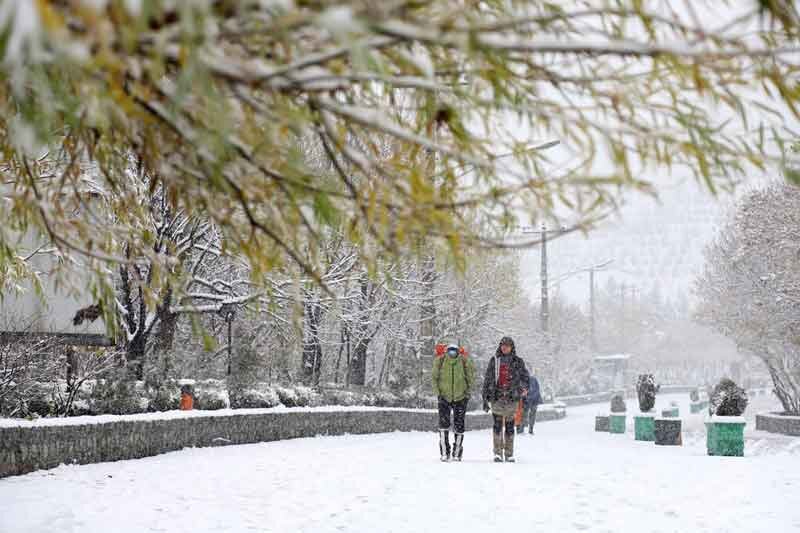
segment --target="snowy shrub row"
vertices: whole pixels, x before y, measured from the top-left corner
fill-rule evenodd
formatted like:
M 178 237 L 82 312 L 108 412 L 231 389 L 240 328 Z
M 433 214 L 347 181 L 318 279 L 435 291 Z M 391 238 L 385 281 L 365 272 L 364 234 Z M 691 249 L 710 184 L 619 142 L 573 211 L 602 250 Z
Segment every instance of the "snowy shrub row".
M 130 414 L 174 410 L 180 408 L 181 386 L 192 386 L 195 409 L 206 410 L 253 408 L 335 406 L 355 406 L 436 408 L 436 399 L 432 397 L 416 397 L 411 389 L 397 394 L 386 391 L 356 391 L 332 388 L 324 388 L 320 391 L 304 386 L 286 386 L 259 384 L 236 390 L 228 391 L 225 382 L 220 380 L 196 380 L 180 379 L 152 385 L 142 381 L 100 380 L 87 380 L 75 394 L 68 408 L 62 404 L 67 396 L 66 383 L 39 383 L 29 389 L 23 408 L 15 411 L 16 416 L 30 418 L 60 416 L 64 414 L 71 416 L 111 414 Z

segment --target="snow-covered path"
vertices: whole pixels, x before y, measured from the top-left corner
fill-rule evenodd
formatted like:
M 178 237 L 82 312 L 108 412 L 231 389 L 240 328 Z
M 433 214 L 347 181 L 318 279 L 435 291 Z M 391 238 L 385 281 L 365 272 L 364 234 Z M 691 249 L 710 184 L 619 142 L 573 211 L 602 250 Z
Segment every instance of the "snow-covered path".
M 517 437 L 518 464 L 490 463 L 490 431 L 470 432 L 465 440 L 465 460 L 461 463 L 439 463 L 434 433 L 406 433 L 318 438 L 206 449 L 191 449 L 138 460 L 68 467 L 0 480 L 0 531 L 174 531 L 367 532 L 588 531 L 683 532 L 728 531 L 777 532 L 800 531 L 800 440 L 751 431 L 744 458 L 706 457 L 702 433 L 685 432 L 683 447 L 663 447 L 633 441 L 633 434 L 617 435 L 593 433 L 593 418 L 598 406 L 570 408 L 566 420 L 538 424 L 536 435 Z M 701 415 L 684 416 L 688 428 L 701 428 Z M 659 398 L 658 407 L 684 395 Z M 689 412 L 684 401 L 681 413 Z

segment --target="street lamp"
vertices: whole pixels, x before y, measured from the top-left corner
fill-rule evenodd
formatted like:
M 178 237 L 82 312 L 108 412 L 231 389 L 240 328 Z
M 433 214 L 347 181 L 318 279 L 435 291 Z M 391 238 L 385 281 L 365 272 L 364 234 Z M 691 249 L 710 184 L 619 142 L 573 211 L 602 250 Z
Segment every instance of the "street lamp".
M 594 276 L 595 272 L 603 271 L 613 262 L 613 258 L 605 261 L 592 265 L 576 269 L 560 276 L 552 285 L 554 287 L 566 280 L 580 273 L 585 272 L 589 272 L 589 292 L 590 314 L 590 334 L 591 348 L 593 352 L 597 351 L 596 333 L 595 326 L 595 289 Z
M 230 377 L 232 369 L 232 323 L 236 313 L 236 309 L 234 304 L 226 302 L 220 308 L 217 312 L 227 323 L 227 370 L 226 374 Z

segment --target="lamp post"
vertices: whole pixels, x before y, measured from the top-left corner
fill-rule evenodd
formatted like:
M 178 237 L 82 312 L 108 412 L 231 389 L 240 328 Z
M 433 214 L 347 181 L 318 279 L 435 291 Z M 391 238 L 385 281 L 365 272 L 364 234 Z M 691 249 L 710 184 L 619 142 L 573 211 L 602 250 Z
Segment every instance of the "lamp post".
M 595 315 L 596 311 L 595 300 L 595 273 L 605 271 L 608 266 L 613 262 L 613 258 L 605 261 L 571 271 L 559 277 L 551 287 L 554 287 L 577 274 L 584 272 L 589 272 L 589 291 L 590 319 L 590 336 L 591 348 L 593 352 L 597 352 L 597 347 L 595 323 Z
M 593 353 L 597 353 L 597 345 L 595 323 L 596 325 L 595 316 L 595 291 L 594 276 L 595 272 L 604 270 L 609 264 L 613 262 L 613 258 L 602 263 L 589 267 L 590 299 L 590 336 L 591 348 Z
M 224 303 L 218 311 L 218 314 L 223 317 L 227 324 L 227 375 L 230 376 L 232 369 L 232 323 L 235 316 L 235 305 L 228 303 Z

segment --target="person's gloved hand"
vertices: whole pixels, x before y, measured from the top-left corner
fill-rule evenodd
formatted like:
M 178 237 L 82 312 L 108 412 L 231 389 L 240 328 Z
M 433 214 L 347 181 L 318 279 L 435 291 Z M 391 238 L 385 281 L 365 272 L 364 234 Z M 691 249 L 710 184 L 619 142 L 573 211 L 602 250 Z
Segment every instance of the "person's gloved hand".
M 484 400 L 483 404 L 483 408 L 484 412 L 489 412 L 490 408 L 489 402 L 485 400 Z

